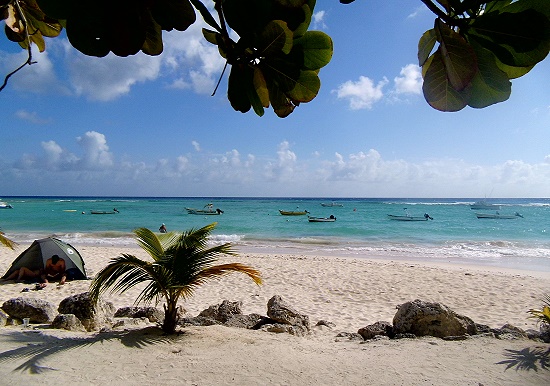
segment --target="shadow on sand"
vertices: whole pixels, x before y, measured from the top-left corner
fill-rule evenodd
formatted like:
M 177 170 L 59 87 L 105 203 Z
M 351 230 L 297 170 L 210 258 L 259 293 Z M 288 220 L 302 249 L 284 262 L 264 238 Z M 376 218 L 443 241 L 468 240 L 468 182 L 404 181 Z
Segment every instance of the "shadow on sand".
M 533 371 L 537 372 L 540 370 L 550 371 L 550 348 L 542 347 L 529 347 L 522 350 L 506 350 L 504 355 L 507 359 L 497 363 L 506 365 L 506 370 L 513 368 L 517 371 L 519 370 L 528 371 Z
M 150 327 L 148 328 L 125 331 L 114 331 L 101 333 L 88 337 L 57 337 L 41 333 L 39 330 L 6 334 L 1 337 L 1 342 L 16 342 L 22 346 L 5 352 L 0 352 L 0 362 L 24 360 L 22 364 L 16 367 L 13 371 L 28 372 L 32 374 L 38 374 L 50 370 L 56 370 L 52 368 L 41 366 L 42 361 L 61 352 L 90 346 L 99 343 L 118 340 L 123 345 L 130 348 L 143 348 L 155 344 L 173 342 L 179 335 L 166 336 L 158 327 Z

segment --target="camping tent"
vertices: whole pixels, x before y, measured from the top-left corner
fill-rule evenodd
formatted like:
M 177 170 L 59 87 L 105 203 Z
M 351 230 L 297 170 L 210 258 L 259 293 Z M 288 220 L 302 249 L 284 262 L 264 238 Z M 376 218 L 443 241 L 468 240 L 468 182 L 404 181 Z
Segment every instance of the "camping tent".
M 26 267 L 32 270 L 44 269 L 47 260 L 56 254 L 65 260 L 67 279 L 72 279 L 79 280 L 86 279 L 85 264 L 79 252 L 69 244 L 65 243 L 58 239 L 51 237 L 35 240 L 30 247 L 20 254 L 14 261 L 9 269 L 2 278 L 6 278 L 14 271 L 22 267 Z

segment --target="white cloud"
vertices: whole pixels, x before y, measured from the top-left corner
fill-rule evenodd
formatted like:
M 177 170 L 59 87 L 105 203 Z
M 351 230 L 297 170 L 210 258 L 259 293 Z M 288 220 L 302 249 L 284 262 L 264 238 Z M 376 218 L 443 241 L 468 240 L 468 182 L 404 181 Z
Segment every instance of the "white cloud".
M 381 100 L 384 96 L 383 89 L 388 82 L 387 78 L 384 78 L 375 85 L 373 80 L 364 76 L 360 76 L 358 81 L 354 82 L 352 81 L 347 81 L 339 86 L 337 90 L 332 91 L 336 92 L 338 98 L 348 100 L 350 108 L 354 110 L 361 109 L 371 109 L 373 104 Z
M 322 29 L 326 29 L 327 27 L 324 21 L 326 14 L 327 13 L 323 10 L 316 12 L 313 13 L 312 18 L 313 25 L 313 29 L 317 29 L 321 28 Z
M 15 114 L 17 118 L 34 124 L 38 124 L 40 125 L 49 123 L 51 121 L 48 119 L 44 119 L 39 117 L 36 112 L 30 112 L 26 110 L 22 109 L 18 110 L 17 110 Z
M 84 150 L 84 154 L 83 161 L 85 166 L 91 168 L 107 168 L 113 165 L 113 160 L 112 155 L 109 151 L 105 135 L 94 131 L 89 131 L 84 134 L 84 136 L 77 138 L 77 142 L 81 145 Z
M 395 88 L 395 92 L 399 94 L 405 93 L 420 94 L 422 93 L 422 76 L 420 67 L 414 64 L 409 64 L 402 68 L 400 72 L 400 76 L 394 78 Z
M 192 146 L 194 147 L 195 151 L 200 152 L 201 150 L 200 144 L 196 141 L 192 141 Z

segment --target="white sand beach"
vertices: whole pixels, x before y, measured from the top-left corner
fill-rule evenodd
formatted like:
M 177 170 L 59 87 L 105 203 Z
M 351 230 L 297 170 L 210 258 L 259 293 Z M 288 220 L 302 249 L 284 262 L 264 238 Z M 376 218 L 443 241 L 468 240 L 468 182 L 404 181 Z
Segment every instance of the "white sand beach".
M 416 339 L 380 340 L 361 342 L 335 338 L 339 332 L 355 333 L 358 329 L 378 321 L 392 321 L 397 305 L 417 299 L 442 303 L 458 313 L 469 317 L 476 322 L 498 328 L 508 323 L 523 329 L 538 328 L 527 312 L 531 308 L 541 308 L 543 295 L 550 292 L 550 273 L 507 270 L 487 267 L 434 264 L 427 262 L 317 256 L 247 253 L 224 258 L 220 262 L 242 262 L 262 271 L 264 285 L 259 287 L 243 275 L 231 275 L 205 285 L 182 305 L 193 317 L 210 306 L 226 300 L 243 302 L 243 313 L 266 314 L 268 299 L 278 294 L 301 313 L 308 315 L 313 327 L 320 319 L 332 322 L 336 327 L 314 327 L 310 336 L 304 337 L 216 326 L 184 328 L 178 336 L 165 336 L 153 327 L 98 333 L 78 333 L 32 325 L 29 330 L 15 325 L 0 328 L 0 385 L 60 384 L 87 385 L 131 385 L 139 382 L 151 385 L 500 385 L 550 385 L 550 344 L 526 340 L 502 340 L 486 337 L 476 337 L 461 341 L 447 341 L 432 337 Z M 29 285 L 17 283 L 0 284 L 0 304 L 15 297 L 38 297 L 56 304 L 68 296 L 87 291 L 90 281 L 72 281 L 60 287 L 52 283 L 40 291 L 20 292 Z M 131 253 L 145 259 L 145 253 L 140 248 L 80 246 L 73 243 L 85 259 L 88 276 L 92 276 L 112 258 L 122 253 Z M 131 306 L 139 291 L 135 289 L 120 295 L 108 295 L 104 297 L 118 307 Z M 0 273 L 5 272 L 17 255 L 28 246 L 22 245 L 15 251 L 0 247 Z

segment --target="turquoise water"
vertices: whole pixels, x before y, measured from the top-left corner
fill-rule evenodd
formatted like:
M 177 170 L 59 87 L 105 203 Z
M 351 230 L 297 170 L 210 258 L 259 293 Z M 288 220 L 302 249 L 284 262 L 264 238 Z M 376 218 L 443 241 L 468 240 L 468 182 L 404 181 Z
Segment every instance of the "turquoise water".
M 218 222 L 211 242 L 232 242 L 241 250 L 351 256 L 406 258 L 452 262 L 462 262 L 550 271 L 550 199 L 492 199 L 491 202 L 501 204 L 500 214 L 520 213 L 525 217 L 509 220 L 477 219 L 473 210 L 468 207 L 475 199 L 336 199 L 344 207 L 323 207 L 320 203 L 334 201 L 329 198 L 184 198 L 92 197 L 3 197 L 14 209 L 0 209 L 0 228 L 11 238 L 21 243 L 29 243 L 38 238 L 53 235 L 74 245 L 135 245 L 130 231 L 138 227 L 146 227 L 156 231 L 163 222 L 170 231 L 201 227 L 214 221 Z M 306 216 L 281 216 L 277 210 L 308 210 L 312 216 L 327 217 L 333 214 L 338 220 L 332 223 L 309 223 Z M 434 221 L 410 222 L 391 221 L 387 218 L 387 214 L 403 214 L 405 207 L 411 215 L 420 216 L 427 212 Z M 185 207 L 200 208 L 210 202 L 225 213 L 215 216 L 186 214 Z M 117 214 L 91 215 L 90 210 L 112 211 L 114 207 L 118 210 Z

